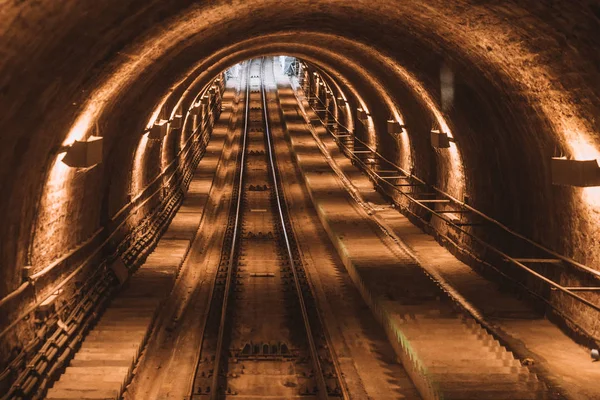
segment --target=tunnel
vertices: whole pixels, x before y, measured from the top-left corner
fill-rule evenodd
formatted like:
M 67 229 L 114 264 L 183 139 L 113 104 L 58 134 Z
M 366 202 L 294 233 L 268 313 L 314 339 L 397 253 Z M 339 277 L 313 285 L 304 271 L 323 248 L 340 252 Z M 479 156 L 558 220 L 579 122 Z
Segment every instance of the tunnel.
M 0 4 L 0 92 L 2 139 L 0 150 L 0 374 L 0 398 L 5 399 L 223 399 L 287 399 L 600 399 L 600 340 L 600 3 L 595 0 L 375 0 L 369 1 L 307 0 L 121 1 L 77 2 L 8 0 Z

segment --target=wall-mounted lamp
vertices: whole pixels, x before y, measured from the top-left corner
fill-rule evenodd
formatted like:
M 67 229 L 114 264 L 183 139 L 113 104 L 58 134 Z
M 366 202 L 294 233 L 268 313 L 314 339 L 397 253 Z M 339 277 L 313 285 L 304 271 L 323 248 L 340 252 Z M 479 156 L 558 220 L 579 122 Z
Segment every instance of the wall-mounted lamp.
M 199 104 L 194 104 L 192 108 L 189 111 L 190 115 L 199 115 L 201 110 L 201 108 Z
M 387 128 L 388 134 L 392 135 L 396 135 L 401 134 L 404 128 L 404 125 L 401 125 L 398 121 L 392 120 L 388 120 L 387 123 Z
M 182 127 L 182 122 L 183 120 L 182 115 L 178 114 L 177 114 L 173 116 L 173 118 L 170 123 L 170 127 L 173 129 L 181 129 Z
M 366 111 L 362 108 L 357 108 L 357 117 L 361 122 L 366 123 L 367 119 L 368 121 L 368 116 Z
M 67 152 L 62 161 L 67 165 L 74 168 L 89 168 L 102 162 L 103 144 L 103 138 L 98 136 L 90 136 L 87 140 L 83 141 L 76 140 L 67 150 Z
M 450 141 L 451 141 L 447 133 L 443 132 L 439 130 L 432 130 L 431 133 L 430 137 L 431 139 L 431 143 L 434 148 L 449 148 L 450 146 Z
M 149 133 L 148 138 L 152 140 L 161 140 L 166 136 L 167 132 L 168 120 L 164 120 L 160 120 L 155 122 L 153 126 L 150 129 Z
M 119 255 L 116 258 L 110 266 L 110 268 L 121 285 L 125 283 L 127 280 L 129 276 L 129 272 L 122 259 Z
M 22 269 L 21 274 L 22 272 L 22 280 L 25 281 L 29 281 L 33 275 L 34 274 L 34 270 L 32 266 L 24 266 Z
M 551 163 L 552 183 L 555 185 L 574 186 L 581 187 L 600 186 L 600 169 L 597 160 L 574 160 L 563 158 L 553 157 Z

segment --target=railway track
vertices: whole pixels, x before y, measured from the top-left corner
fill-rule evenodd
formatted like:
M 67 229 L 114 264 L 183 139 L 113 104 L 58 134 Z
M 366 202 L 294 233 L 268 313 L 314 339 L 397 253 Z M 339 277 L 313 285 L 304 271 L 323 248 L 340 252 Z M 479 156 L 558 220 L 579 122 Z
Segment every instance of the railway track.
M 261 59 L 247 63 L 244 126 L 231 210 L 202 345 L 190 393 L 190 399 L 222 399 L 232 395 L 237 399 L 283 399 L 298 398 L 313 399 L 346 398 L 335 359 L 332 353 L 309 286 L 290 222 L 273 153 L 265 86 L 265 66 L 269 61 Z

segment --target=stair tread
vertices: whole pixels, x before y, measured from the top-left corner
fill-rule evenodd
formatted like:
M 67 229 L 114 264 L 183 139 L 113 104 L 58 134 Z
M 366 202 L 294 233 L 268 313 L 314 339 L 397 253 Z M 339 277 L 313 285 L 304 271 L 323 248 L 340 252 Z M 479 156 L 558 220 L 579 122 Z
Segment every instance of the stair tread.
M 444 390 L 444 399 L 451 400 L 535 400 L 539 398 L 543 395 L 543 391 L 531 390 L 491 390 L 487 391 L 483 390 Z
M 134 351 L 122 352 L 82 352 L 80 351 L 75 355 L 74 360 L 110 360 L 128 360 L 133 359 L 136 353 L 135 349 Z
M 65 374 L 80 375 L 101 375 L 113 373 L 119 373 L 126 374 L 129 368 L 124 366 L 123 367 L 109 366 L 94 366 L 86 367 L 68 366 L 66 369 Z
M 118 389 L 112 390 L 96 390 L 94 389 L 90 390 L 80 389 L 76 390 L 66 389 L 53 389 L 55 388 L 49 390 L 47 396 L 46 394 L 46 399 L 50 400 L 67 399 L 113 399 L 117 396 L 119 391 Z
M 70 364 L 75 367 L 89 367 L 104 366 L 127 367 L 131 366 L 133 362 L 133 359 L 125 360 L 91 360 L 73 359 Z

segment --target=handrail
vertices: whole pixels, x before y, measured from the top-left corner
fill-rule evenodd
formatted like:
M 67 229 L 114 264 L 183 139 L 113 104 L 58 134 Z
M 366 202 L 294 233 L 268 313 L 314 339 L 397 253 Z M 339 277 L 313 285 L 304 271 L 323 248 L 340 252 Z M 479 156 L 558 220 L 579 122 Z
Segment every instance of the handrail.
M 580 269 L 584 272 L 590 273 L 596 277 L 600 278 L 600 271 L 596 270 L 576 261 L 571 258 L 555 252 L 511 229 L 498 221 L 452 196 L 438 187 L 429 185 L 434 190 L 441 195 L 446 197 L 454 203 L 471 211 L 505 231 L 511 235 L 515 236 L 523 240 L 537 248 L 555 257 Z M 428 185 L 426 182 L 402 168 L 382 155 L 365 142 L 358 138 L 354 137 L 354 140 L 357 141 L 391 166 L 408 177 L 415 180 L 421 184 Z M 325 110 L 337 124 L 347 130 L 349 129 L 342 124 L 325 106 Z M 315 96 L 321 105 L 326 106 L 319 97 Z M 335 136 L 327 126 L 323 124 L 329 133 Z M 330 87 L 324 79 L 324 83 L 329 89 Z M 445 222 L 451 222 L 445 219 L 440 216 Z M 324 122 L 319 118 L 322 123 Z
M 19 316 L 4 329 L 0 333 L 0 339 L 17 324 L 33 311 L 49 297 L 55 292 L 63 287 L 71 281 L 92 259 L 98 255 L 102 248 L 107 245 L 129 217 L 126 217 L 102 242 L 92 253 L 81 262 L 79 266 L 72 271 L 62 280 L 48 290 L 49 294 L 37 300 L 23 313 Z M 0 310 L 7 303 L 24 292 L 31 287 L 35 288 L 36 281 L 40 279 L 77 252 L 97 239 L 105 231 L 106 227 L 101 227 L 83 242 L 79 244 L 75 249 L 55 260 L 38 272 L 32 275 L 29 279 L 14 290 L 9 293 L 0 300 Z M 208 120 L 196 128 L 188 138 L 185 143 L 177 154 L 164 170 L 164 174 L 162 173 L 146 186 L 139 195 L 134 198 L 113 216 L 111 220 L 115 219 L 130 206 L 138 201 L 152 185 L 159 180 L 164 178 L 171 179 L 175 176 L 177 171 L 168 172 L 175 164 L 182 154 L 189 151 L 191 147 L 189 145 L 197 133 L 205 129 L 209 122 Z M 135 207 L 136 210 L 143 206 L 152 198 L 163 189 L 160 188 L 147 195 L 147 199 Z M 217 102 L 215 102 L 212 106 L 209 112 L 214 112 Z M 149 132 L 149 127 L 143 131 L 143 134 Z
M 476 236 L 455 223 L 421 201 L 412 197 L 410 193 L 406 193 L 395 186 L 370 169 L 369 165 L 365 163 L 358 157 L 344 144 L 336 140 L 338 144 L 346 155 L 359 163 L 370 177 L 374 178 L 379 186 L 383 182 L 397 192 L 405 197 L 411 202 L 426 210 L 461 232 L 467 235 L 481 245 L 508 261 L 554 288 L 564 293 L 596 311 L 600 311 L 600 305 L 595 304 L 573 292 L 573 287 L 565 287 L 528 267 L 521 262 Z M 590 268 L 555 252 L 511 230 L 492 218 L 461 202 L 438 188 L 432 187 L 436 192 L 456 204 L 476 213 L 505 231 L 511 234 L 560 259 L 575 266 L 585 272 L 589 272 L 596 278 L 600 277 L 600 272 Z M 353 138 L 392 167 L 405 175 L 407 179 L 412 179 L 426 186 L 430 186 L 414 175 L 407 172 L 397 165 L 387 159 L 360 139 Z M 335 138 L 336 136 L 313 108 L 313 110 L 326 131 Z M 326 113 L 332 116 L 333 120 L 339 125 L 338 119 L 325 107 Z M 322 105 L 323 101 L 316 97 Z M 587 333 L 591 338 L 598 339 Z M 574 322 L 569 316 L 569 321 Z M 330 86 L 325 82 L 328 88 Z

